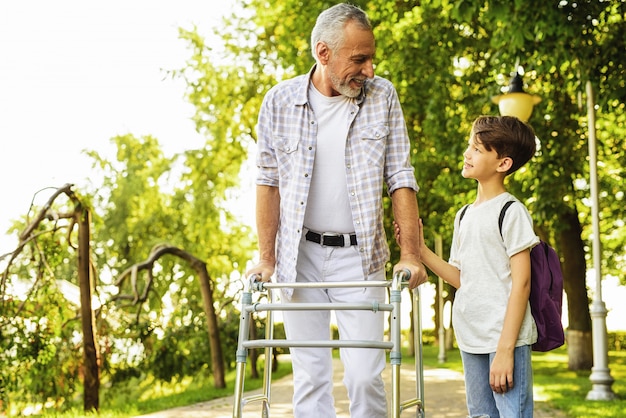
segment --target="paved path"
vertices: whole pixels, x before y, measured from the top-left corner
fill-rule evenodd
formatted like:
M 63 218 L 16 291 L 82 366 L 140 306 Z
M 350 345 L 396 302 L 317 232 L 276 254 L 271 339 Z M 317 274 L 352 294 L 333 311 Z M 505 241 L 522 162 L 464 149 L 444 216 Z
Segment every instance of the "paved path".
M 424 408 L 425 416 L 429 418 L 465 418 L 467 414 L 465 403 L 465 391 L 462 373 L 451 371 L 449 369 L 424 369 L 424 385 L 425 393 Z M 233 407 L 233 396 L 227 397 L 141 416 L 141 418 L 225 418 L 232 417 Z M 271 400 L 270 417 L 287 418 L 293 416 L 291 404 L 292 390 L 292 379 L 289 375 L 272 383 L 271 391 Z M 345 388 L 341 382 L 343 375 L 341 363 L 337 360 L 335 366 L 334 392 L 338 418 L 349 418 L 349 405 Z M 416 397 L 415 385 L 416 381 L 415 368 L 411 365 L 403 365 L 401 369 L 400 400 L 405 401 Z M 541 400 L 536 399 L 534 418 L 566 418 L 566 416 L 558 411 L 549 410 Z M 250 403 L 244 409 L 243 418 L 257 418 L 261 416 L 261 403 Z M 389 364 L 383 375 L 385 379 L 388 401 L 390 406 L 391 384 L 391 368 Z M 402 416 L 415 417 L 415 406 L 403 412 Z M 255 391 L 246 392 L 245 396 L 262 393 L 260 389 Z

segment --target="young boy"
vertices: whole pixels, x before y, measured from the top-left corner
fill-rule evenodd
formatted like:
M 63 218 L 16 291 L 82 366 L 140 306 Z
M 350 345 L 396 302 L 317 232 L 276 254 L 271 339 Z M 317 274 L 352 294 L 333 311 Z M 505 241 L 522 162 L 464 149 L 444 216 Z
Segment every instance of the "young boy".
M 530 249 L 540 241 L 533 231 L 532 220 L 525 206 L 506 191 L 504 184 L 505 177 L 514 172 L 530 160 L 536 150 L 535 135 L 531 127 L 514 117 L 480 116 L 473 124 L 468 147 L 464 153 L 463 177 L 478 181 L 477 200 L 457 212 L 449 262 L 443 260 L 425 246 L 421 221 L 419 230 L 422 260 L 432 271 L 457 289 L 453 307 L 453 324 L 464 367 L 467 405 L 470 417 L 533 418 L 533 398 L 531 356 L 531 346 L 537 339 L 536 327 L 529 305 L 530 281 Z M 498 223 L 501 208 L 510 200 L 516 201 L 508 209 L 503 221 L 501 236 Z

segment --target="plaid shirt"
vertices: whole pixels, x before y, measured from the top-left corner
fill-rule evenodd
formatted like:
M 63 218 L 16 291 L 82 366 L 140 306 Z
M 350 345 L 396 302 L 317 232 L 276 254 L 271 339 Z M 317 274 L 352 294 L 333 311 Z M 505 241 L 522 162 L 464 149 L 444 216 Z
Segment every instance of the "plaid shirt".
M 366 81 L 361 96 L 352 100 L 351 124 L 346 144 L 345 165 L 350 205 L 361 258 L 364 277 L 383 268 L 390 256 L 383 225 L 383 179 L 389 194 L 400 188 L 418 189 L 410 159 L 410 143 L 402 111 L 395 88 L 388 80 L 378 77 Z M 269 91 L 265 97 L 259 114 L 257 159 L 258 173 L 256 184 L 280 188 L 280 210 L 279 225 L 276 240 L 276 277 L 279 282 L 294 282 L 296 278 L 296 263 L 316 150 L 317 120 L 309 104 L 307 93 L 313 68 L 309 73 L 280 83 Z

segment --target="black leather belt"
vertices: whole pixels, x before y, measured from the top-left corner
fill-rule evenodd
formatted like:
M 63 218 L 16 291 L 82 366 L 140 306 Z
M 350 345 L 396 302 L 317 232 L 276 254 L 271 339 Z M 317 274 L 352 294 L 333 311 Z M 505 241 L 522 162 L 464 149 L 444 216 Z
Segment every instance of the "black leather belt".
M 357 245 L 357 241 L 356 234 L 322 234 L 318 233 L 308 230 L 305 236 L 306 240 L 312 242 L 317 243 L 323 246 L 334 246 L 345 247 L 353 245 Z M 349 243 L 345 242 L 348 241 L 343 237 L 349 237 Z

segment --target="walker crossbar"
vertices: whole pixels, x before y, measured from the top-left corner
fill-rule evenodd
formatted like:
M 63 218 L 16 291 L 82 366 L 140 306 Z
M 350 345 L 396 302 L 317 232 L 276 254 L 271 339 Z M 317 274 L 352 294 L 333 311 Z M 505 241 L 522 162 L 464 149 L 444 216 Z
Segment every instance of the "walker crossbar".
M 244 342 L 242 346 L 247 349 L 252 348 L 278 347 L 282 348 L 299 347 L 332 348 L 370 348 L 391 350 L 394 346 L 393 342 L 376 341 L 368 340 L 283 340 L 275 339 L 271 340 L 259 339 Z
M 313 288 L 354 288 L 377 287 L 392 287 L 392 281 L 387 280 L 381 281 L 372 280 L 362 281 L 356 281 L 321 282 L 303 283 L 298 282 L 284 283 L 264 282 L 258 281 L 256 276 L 251 276 L 249 284 L 252 290 L 261 291 L 268 289 L 277 289 L 288 288 L 292 289 Z
M 370 310 L 374 312 L 381 311 L 386 311 L 391 312 L 394 307 L 390 304 L 380 304 L 376 302 L 371 303 L 300 303 L 278 304 L 264 304 L 258 303 L 245 307 L 246 312 L 280 311 L 296 311 L 319 310 Z
M 412 300 L 414 331 L 416 389 L 417 397 L 406 401 L 400 402 L 401 335 L 400 319 L 401 315 L 401 292 L 406 286 L 411 273 L 407 269 L 394 273 L 392 281 L 358 281 L 326 283 L 322 282 L 310 283 L 282 283 L 262 282 L 257 274 L 250 276 L 244 286 L 242 297 L 238 344 L 236 356 L 236 373 L 233 418 L 241 418 L 244 406 L 249 403 L 262 402 L 262 418 L 269 418 L 271 395 L 271 377 L 273 358 L 273 348 L 306 347 L 350 348 L 364 348 L 388 350 L 391 368 L 392 393 L 391 398 L 391 418 L 399 418 L 401 412 L 407 408 L 417 406 L 416 417 L 425 418 L 424 406 L 422 351 L 422 330 L 421 325 L 419 287 L 412 290 Z M 274 339 L 274 311 L 304 311 L 306 310 L 365 310 L 389 312 L 390 318 L 390 341 L 340 340 L 288 340 Z M 365 288 L 368 287 L 390 287 L 388 304 L 375 302 L 351 303 L 274 303 L 273 289 L 340 288 Z M 243 397 L 248 349 L 264 348 L 265 362 L 263 389 L 263 394 Z M 267 312 L 265 331 L 265 339 L 249 340 L 250 328 L 254 323 L 251 319 L 252 312 Z M 252 303 L 252 295 L 254 291 L 259 292 L 267 291 L 268 303 Z

